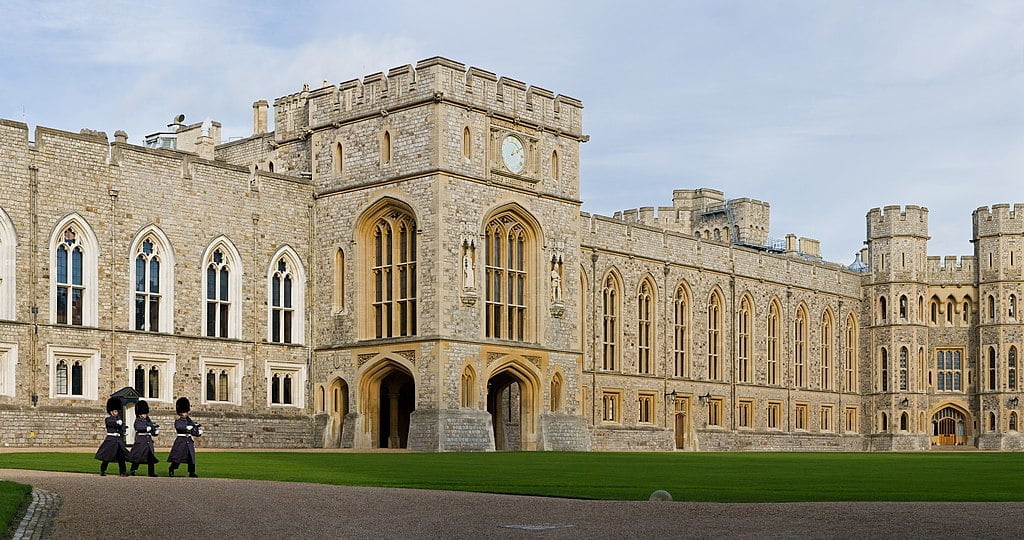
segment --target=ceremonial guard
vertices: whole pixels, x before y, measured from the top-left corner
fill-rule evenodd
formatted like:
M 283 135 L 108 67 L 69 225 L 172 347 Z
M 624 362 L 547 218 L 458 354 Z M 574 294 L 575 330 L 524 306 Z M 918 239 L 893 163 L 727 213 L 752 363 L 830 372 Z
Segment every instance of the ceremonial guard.
M 109 414 L 105 421 L 106 436 L 96 453 L 94 458 L 101 461 L 100 475 L 105 477 L 107 467 L 112 460 L 118 463 L 120 476 L 128 476 L 125 463 L 128 454 L 124 438 L 126 430 L 126 426 L 123 419 L 119 417 L 121 404 L 120 399 L 112 397 L 107 400 L 107 410 Z
M 149 417 L 149 406 L 145 400 L 140 400 L 135 407 L 136 416 L 134 427 L 136 433 L 134 444 L 130 452 L 129 459 L 132 463 L 130 475 L 134 476 L 140 465 L 144 463 L 148 465 L 148 476 L 156 477 L 154 465 L 158 460 L 155 454 L 155 445 L 153 438 L 159 434 L 159 425 L 155 424 Z
M 193 438 L 203 435 L 202 426 L 194 421 L 189 417 L 190 403 L 187 397 L 180 397 L 176 402 L 176 411 L 179 416 L 174 423 L 176 434 L 168 459 L 170 463 L 168 475 L 172 477 L 180 464 L 184 463 L 188 465 L 189 477 L 195 478 L 199 477 L 195 472 L 195 446 Z

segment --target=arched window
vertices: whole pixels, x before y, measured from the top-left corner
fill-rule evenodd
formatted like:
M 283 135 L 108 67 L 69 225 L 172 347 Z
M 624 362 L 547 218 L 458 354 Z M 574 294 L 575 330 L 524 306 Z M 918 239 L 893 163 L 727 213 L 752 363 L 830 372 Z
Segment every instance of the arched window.
M 933 324 L 937 323 L 937 308 L 938 304 L 934 299 L 930 304 L 930 319 Z
M 466 126 L 463 131 L 462 138 L 462 148 L 463 158 L 467 160 L 471 159 L 472 155 L 472 151 L 471 136 L 470 128 Z
M 381 140 L 380 153 L 382 165 L 391 162 L 391 157 L 392 145 L 390 131 L 384 131 Z
M 888 431 L 888 415 L 883 411 L 880 415 L 880 422 L 879 431 L 884 433 Z
M 889 375 L 888 356 L 887 349 L 883 347 L 881 350 L 880 363 L 880 388 L 882 392 L 887 392 L 889 389 Z
M 721 380 L 721 337 L 722 315 L 722 301 L 717 290 L 712 292 L 709 298 L 707 314 L 708 328 L 707 340 L 708 372 L 708 378 L 711 380 Z
M 907 319 L 908 315 L 908 300 L 905 295 L 901 295 L 899 301 L 899 314 L 901 319 Z
M 689 369 L 687 352 L 688 348 L 689 324 L 689 304 L 686 290 L 681 284 L 676 290 L 673 300 L 673 323 L 674 339 L 673 343 L 674 375 L 678 377 L 689 376 Z
M 879 298 L 879 319 L 884 322 L 887 318 L 887 302 L 885 296 Z
M 333 170 L 336 175 L 341 175 L 343 172 L 343 159 L 344 155 L 343 148 L 339 141 L 332 146 L 332 162 Z
M 619 304 L 621 296 L 618 281 L 613 273 L 609 273 L 605 278 L 602 285 L 602 312 L 603 316 L 602 337 L 602 369 L 607 370 L 616 370 L 618 366 L 617 356 L 618 352 L 619 320 L 618 316 L 620 309 Z
M 989 347 L 988 386 L 988 390 L 997 390 L 997 384 L 996 351 L 994 347 Z
M 16 300 L 17 290 L 16 286 L 17 274 L 16 259 L 17 235 L 13 223 L 5 212 L 0 208 L 0 319 L 16 319 Z
M 995 319 L 995 299 L 993 295 L 989 295 L 988 299 L 989 309 L 989 319 L 994 322 Z
M 163 232 L 153 225 L 142 230 L 136 237 L 132 244 L 131 252 L 133 261 L 129 271 L 132 284 L 133 328 L 140 331 L 159 332 L 173 332 L 174 298 L 174 258 L 169 242 Z
M 996 416 L 994 412 L 990 412 L 988 416 L 989 420 L 989 431 L 996 431 L 996 424 L 997 426 Z
M 556 373 L 552 376 L 550 388 L 550 408 L 551 412 L 561 412 L 562 408 L 563 381 L 560 373 Z
M 55 394 L 60 395 L 64 395 L 68 394 L 68 366 L 67 362 L 63 360 L 59 360 L 56 366 L 55 387 Z
M 395 206 L 386 206 L 376 214 L 367 233 L 369 237 L 366 243 L 370 248 L 369 258 L 370 276 L 370 302 L 374 324 L 373 336 L 380 338 L 417 335 L 417 265 L 416 222 L 410 213 Z
M 531 277 L 528 272 L 533 250 L 533 236 L 524 222 L 511 212 L 505 212 L 490 220 L 486 228 L 485 260 L 486 272 L 486 337 L 520 341 L 531 339 L 528 322 L 531 315 L 527 303 Z
M 797 310 L 796 318 L 794 324 L 794 385 L 800 387 L 806 386 L 807 382 L 807 343 L 808 319 L 806 311 L 802 305 Z
M 1011 346 L 1008 351 L 1008 390 L 1017 390 L 1017 350 L 1015 346 Z
M 830 311 L 826 310 L 822 316 L 821 325 L 819 334 L 820 338 L 820 388 L 827 390 L 832 390 L 832 365 L 833 349 L 832 349 L 834 330 L 833 319 Z
M 1017 299 L 1015 295 L 1011 294 L 1009 297 L 1008 306 L 1008 316 L 1011 320 L 1016 318 L 1016 309 Z
M 268 161 L 268 171 L 271 172 L 275 172 L 275 165 L 273 161 Z
M 460 403 L 461 407 L 471 407 L 475 406 L 476 381 L 475 372 L 471 366 L 467 366 L 463 371 L 461 379 L 461 396 Z
M 240 258 L 233 246 L 225 240 L 216 240 L 206 252 L 204 277 L 205 299 L 204 323 L 206 336 L 224 338 L 240 338 L 241 316 L 241 271 Z
M 737 320 L 738 340 L 738 349 L 737 353 L 738 369 L 737 378 L 738 382 L 750 382 L 750 358 L 751 330 L 752 306 L 749 298 L 745 296 L 741 301 Z
M 654 286 L 649 279 L 644 279 L 640 285 L 637 298 L 638 338 L 638 374 L 652 374 L 652 350 L 655 348 L 652 329 L 653 325 Z
M 295 316 L 293 301 L 294 277 L 286 259 L 282 257 L 277 263 L 276 268 L 271 277 L 270 312 L 271 310 L 270 341 L 277 343 L 292 343 L 292 336 L 293 320 Z
M 951 298 L 946 304 L 946 319 L 948 324 L 953 325 L 954 303 Z
M 919 300 L 917 310 L 917 318 L 918 322 L 924 322 L 924 300 L 923 296 L 919 296 Z
M 1014 411 L 1009 414 L 1008 431 L 1018 431 L 1018 417 L 1017 412 Z
M 899 388 L 902 392 L 908 389 L 908 349 L 905 347 L 901 347 L 899 357 Z
M 560 171 L 559 156 L 557 151 L 553 151 L 551 157 L 551 176 L 553 180 L 559 180 L 560 176 Z
M 907 431 L 908 429 L 908 414 L 905 412 L 903 412 L 900 417 L 900 430 L 903 431 Z
M 851 313 L 847 319 L 846 328 L 844 359 L 844 392 L 855 392 L 857 380 L 856 353 L 858 345 L 857 340 L 857 324 L 854 317 Z
M 344 311 L 345 307 L 345 255 L 342 249 L 339 247 L 335 253 L 334 261 L 333 292 L 333 307 L 335 313 L 340 313 Z
M 94 327 L 98 323 L 97 302 L 97 265 L 98 245 L 94 235 L 85 222 L 76 216 L 70 216 L 60 222 L 51 237 L 51 271 L 53 290 L 51 305 L 51 323 Z
M 781 316 L 781 309 L 777 301 L 773 300 L 769 308 L 766 326 L 766 379 L 767 384 L 772 385 L 778 384 L 779 378 L 779 332 Z
M 964 323 L 969 323 L 970 304 L 968 300 L 965 300 L 963 304 L 962 315 L 962 319 Z

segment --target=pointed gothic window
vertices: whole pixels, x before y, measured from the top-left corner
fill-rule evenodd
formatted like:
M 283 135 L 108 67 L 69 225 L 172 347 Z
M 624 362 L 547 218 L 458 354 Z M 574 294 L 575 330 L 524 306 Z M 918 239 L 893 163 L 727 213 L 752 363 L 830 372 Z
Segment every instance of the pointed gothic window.
M 529 284 L 528 267 L 533 249 L 530 232 L 525 223 L 512 213 L 506 212 L 490 220 L 486 228 L 485 251 L 485 328 L 487 337 L 517 341 L 525 341 L 531 338 L 528 322 L 529 313 L 527 288 Z

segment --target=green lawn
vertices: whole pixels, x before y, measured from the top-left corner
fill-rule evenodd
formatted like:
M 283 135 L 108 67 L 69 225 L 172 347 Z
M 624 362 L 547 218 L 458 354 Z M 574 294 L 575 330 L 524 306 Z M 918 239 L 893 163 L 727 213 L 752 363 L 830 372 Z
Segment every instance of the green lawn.
M 0 536 L 3 536 L 8 527 L 16 525 L 11 523 L 15 513 L 31 492 L 31 486 L 5 481 L 0 481 Z
M 646 499 L 654 489 L 670 490 L 675 500 L 735 502 L 832 501 L 1024 501 L 1024 453 L 555 453 L 551 452 L 444 454 L 266 453 L 200 452 L 197 459 L 200 476 L 353 485 L 455 490 L 581 498 L 631 500 Z M 99 466 L 90 453 L 0 453 L 0 468 L 20 468 L 97 474 Z M 166 474 L 166 463 L 160 463 L 157 472 Z

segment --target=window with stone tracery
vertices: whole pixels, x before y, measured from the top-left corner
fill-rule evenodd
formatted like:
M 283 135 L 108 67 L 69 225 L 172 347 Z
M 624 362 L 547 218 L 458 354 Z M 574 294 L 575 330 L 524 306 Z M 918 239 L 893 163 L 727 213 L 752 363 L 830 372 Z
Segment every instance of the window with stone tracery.
M 772 385 L 778 384 L 779 376 L 779 322 L 781 318 L 781 310 L 777 302 L 773 301 L 770 306 L 767 320 L 766 367 L 766 380 L 767 384 Z
M 720 380 L 722 375 L 721 372 L 721 349 L 722 301 L 717 291 L 715 291 L 710 295 L 707 313 L 707 343 L 708 377 L 711 380 Z
M 833 339 L 834 329 L 832 316 L 830 311 L 825 311 L 822 317 L 819 334 L 820 340 L 820 388 L 827 390 L 832 390 Z
M 269 341 L 276 343 L 301 343 L 303 339 L 303 320 L 304 312 L 305 274 L 294 251 L 289 247 L 284 247 L 279 251 L 268 277 L 269 295 Z
M 533 248 L 532 237 L 526 225 L 512 213 L 504 213 L 494 218 L 488 223 L 485 234 L 485 323 L 486 337 L 518 341 L 529 340 L 528 321 L 528 269 Z
M 807 382 L 807 334 L 808 328 L 807 323 L 808 319 L 806 311 L 802 306 L 797 311 L 797 315 L 794 324 L 794 385 L 800 387 L 805 386 Z
M 609 273 L 603 282 L 602 289 L 602 314 L 603 318 L 602 335 L 602 370 L 618 370 L 619 317 L 621 296 L 618 281 L 614 274 Z
M 55 248 L 56 266 L 56 324 L 83 325 L 87 289 L 85 285 L 85 254 L 86 250 L 80 238 L 81 233 L 74 227 L 69 227 L 63 231 L 61 239 Z
M 737 321 L 738 325 L 738 349 L 737 353 L 738 367 L 737 378 L 738 382 L 750 382 L 750 355 L 752 306 L 748 298 L 744 297 L 741 302 Z
M 638 374 L 652 374 L 652 351 L 654 347 L 653 332 L 653 307 L 654 303 L 653 286 L 647 279 L 641 283 L 637 298 L 638 334 Z
M 223 250 L 218 248 L 212 254 L 206 266 L 206 336 L 225 338 L 229 337 L 230 320 L 232 304 L 230 281 L 232 271 Z
M 678 377 L 689 376 L 689 367 L 687 361 L 689 312 L 688 303 L 688 297 L 683 286 L 679 286 L 676 290 L 673 301 L 673 315 L 674 319 L 673 323 L 674 337 L 673 355 L 674 361 L 674 375 Z
M 417 335 L 417 261 L 416 224 L 411 215 L 396 208 L 388 210 L 377 219 L 371 231 L 372 239 L 372 251 L 370 255 L 371 273 L 371 295 L 374 324 L 374 337 L 382 338 Z
M 134 326 L 135 330 L 155 332 L 160 331 L 160 317 L 163 298 L 161 287 L 161 263 L 162 259 L 159 247 L 148 237 L 141 244 L 135 256 L 134 275 L 135 293 Z

